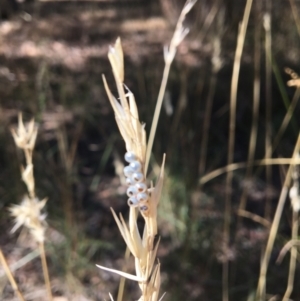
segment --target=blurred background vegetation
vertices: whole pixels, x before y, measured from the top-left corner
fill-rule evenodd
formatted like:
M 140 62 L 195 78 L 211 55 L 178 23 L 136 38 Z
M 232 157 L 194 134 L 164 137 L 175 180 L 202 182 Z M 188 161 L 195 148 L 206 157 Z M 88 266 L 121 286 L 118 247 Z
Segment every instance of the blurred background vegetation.
M 108 300 L 108 292 L 117 295 L 119 277 L 96 269 L 95 263 L 116 268 L 123 267 L 125 246 L 110 212 L 110 207 L 126 215 L 128 211 L 125 190 L 121 184 L 118 170 L 122 167 L 125 149 L 102 83 L 101 75 L 105 74 L 111 84 L 113 81 L 107 55 L 108 48 L 120 35 L 125 55 L 125 83 L 135 95 L 141 116 L 149 132 L 164 65 L 163 47 L 169 43 L 184 0 L 121 0 L 33 1 L 0 0 L 0 244 L 10 263 L 16 262 L 35 248 L 22 232 L 19 236 L 8 234 L 13 225 L 6 206 L 20 202 L 27 189 L 20 180 L 21 153 L 17 151 L 9 129 L 16 125 L 18 112 L 22 111 L 25 120 L 35 119 L 40 126 L 34 160 L 37 193 L 40 198 L 48 197 L 47 209 L 49 222 L 47 250 L 54 295 L 67 297 L 71 300 Z M 162 267 L 162 292 L 168 292 L 163 300 L 222 300 L 222 262 L 229 261 L 229 300 L 250 300 L 257 287 L 261 254 L 264 249 L 283 182 L 286 166 L 272 166 L 271 175 L 267 180 L 265 168 L 255 166 L 250 177 L 243 167 L 234 171 L 230 215 L 230 239 L 225 251 L 223 247 L 224 200 L 226 172 L 205 182 L 200 180 L 212 171 L 227 164 L 228 149 L 231 78 L 239 25 L 243 17 L 246 0 L 199 0 L 185 21 L 191 32 L 180 46 L 170 75 L 151 160 L 152 174 L 161 162 L 163 153 L 167 154 L 167 174 L 159 214 L 161 242 L 158 254 Z M 247 30 L 238 84 L 234 162 L 246 162 L 249 158 L 248 151 L 253 119 L 257 121 L 258 130 L 254 155 L 255 160 L 264 158 L 267 132 L 269 127 L 272 141 L 277 134 L 297 88 L 285 85 L 291 77 L 283 72 L 286 66 L 299 72 L 300 44 L 298 11 L 300 2 L 289 0 L 254 0 Z M 288 254 L 280 265 L 275 262 L 281 249 L 290 240 L 292 215 L 290 203 L 286 202 L 271 259 L 267 279 L 268 297 L 279 301 L 286 289 L 289 259 Z M 15 273 L 23 291 L 32 292 L 31 300 L 43 300 L 40 263 L 38 259 L 33 259 Z M 291 157 L 299 132 L 299 107 L 296 103 L 292 116 L 273 153 L 273 157 Z M 240 200 L 246 188 L 247 196 L 245 211 L 265 218 L 263 225 L 252 218 L 239 216 Z M 13 300 L 12 290 L 0 273 L 0 300 Z M 272 52 L 266 56 L 265 44 L 267 12 L 271 18 Z M 127 282 L 125 300 L 133 300 L 138 297 L 137 284 Z M 300 300 L 300 277 L 298 264 L 292 300 Z M 254 78 L 259 79 L 258 110 L 253 110 Z M 268 59 L 271 64 L 271 87 L 266 77 L 266 66 Z M 203 149 L 205 129 L 209 135 Z M 128 269 L 134 268 L 130 261 Z

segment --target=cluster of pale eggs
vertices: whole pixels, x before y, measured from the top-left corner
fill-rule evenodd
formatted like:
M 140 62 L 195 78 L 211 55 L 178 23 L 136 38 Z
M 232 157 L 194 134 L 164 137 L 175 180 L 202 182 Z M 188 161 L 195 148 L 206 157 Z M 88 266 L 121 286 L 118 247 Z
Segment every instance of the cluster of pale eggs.
M 124 174 L 126 178 L 126 183 L 128 186 L 127 190 L 127 194 L 129 198 L 128 201 L 128 205 L 134 207 L 139 206 L 140 210 L 145 211 L 149 208 L 146 205 L 149 198 L 148 188 L 145 182 L 145 178 L 142 169 L 142 165 L 135 154 L 132 152 L 126 152 L 124 158 L 125 156 L 125 161 L 129 163 L 129 165 L 124 167 Z

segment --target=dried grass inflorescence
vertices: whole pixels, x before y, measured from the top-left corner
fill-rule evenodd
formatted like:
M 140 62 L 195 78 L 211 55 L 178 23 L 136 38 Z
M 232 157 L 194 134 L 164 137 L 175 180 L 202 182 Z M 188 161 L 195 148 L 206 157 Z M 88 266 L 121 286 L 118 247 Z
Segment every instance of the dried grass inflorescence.
M 159 177 L 155 186 L 152 185 L 148 188 L 145 171 L 146 150 L 147 150 L 145 127 L 139 120 L 137 107 L 134 96 L 130 90 L 124 84 L 124 76 L 123 53 L 120 39 L 118 38 L 114 46 L 109 49 L 108 57 L 111 64 L 120 100 L 119 102 L 112 94 L 103 75 L 103 80 L 107 94 L 114 111 L 117 124 L 126 145 L 125 161 L 130 164 L 124 168 L 127 186 L 128 204 L 130 208 L 129 224 L 127 225 L 122 215 L 118 217 L 114 210 L 111 209 L 116 222 L 123 238 L 135 260 L 136 276 L 120 271 L 106 268 L 98 265 L 99 268 L 116 273 L 129 279 L 137 281 L 141 290 L 142 295 L 140 299 L 145 301 L 149 300 L 154 301 L 158 300 L 160 284 L 160 264 L 156 260 L 156 255 L 159 241 L 155 244 L 154 239 L 157 234 L 157 210 L 162 188 L 164 173 L 164 159 Z M 145 221 L 145 225 L 142 237 L 138 231 L 137 222 L 137 216 L 139 210 Z
M 159 240 L 155 244 L 155 237 L 157 234 L 157 209 L 159 202 L 163 185 L 165 156 L 164 156 L 159 176 L 155 186 L 151 183 L 150 188 L 147 184 L 146 174 L 155 133 L 171 64 L 176 54 L 177 48 L 189 31 L 183 24 L 186 15 L 195 4 L 196 0 L 187 0 L 179 17 L 175 31 L 169 47 L 164 48 L 165 67 L 154 114 L 150 133 L 147 146 L 145 127 L 139 120 L 137 107 L 134 96 L 130 90 L 124 84 L 124 57 L 120 39 L 118 38 L 114 46 L 109 49 L 108 57 L 111 65 L 119 97 L 117 100 L 111 92 L 103 75 L 103 81 L 110 102 L 114 111 L 117 124 L 120 132 L 125 142 L 126 148 L 125 161 L 130 164 L 124 168 L 124 172 L 126 179 L 128 200 L 128 204 L 130 208 L 129 220 L 129 224 L 127 225 L 122 215 L 118 217 L 114 210 L 111 209 L 116 222 L 126 244 L 132 255 L 134 255 L 136 275 L 133 275 L 120 271 L 103 267 L 98 265 L 99 268 L 115 273 L 127 278 L 138 282 L 142 294 L 139 301 L 157 301 L 159 296 L 160 282 L 160 265 L 156 258 Z M 139 211 L 143 217 L 145 222 L 143 234 L 141 237 L 137 227 L 137 215 Z
M 35 198 L 32 199 L 25 195 L 20 205 L 12 205 L 9 209 L 12 215 L 15 219 L 15 224 L 12 230 L 13 233 L 22 226 L 25 226 L 30 232 L 34 239 L 38 242 L 43 242 L 45 239 L 45 234 L 46 224 L 45 220 L 47 215 L 41 212 L 44 207 L 46 203 L 47 199 L 43 199 L 41 202 L 39 199 Z
M 44 244 L 45 240 L 46 222 L 46 213 L 42 212 L 48 199 L 39 200 L 36 196 L 35 189 L 34 168 L 32 158 L 38 131 L 38 128 L 33 119 L 25 125 L 23 120 L 21 112 L 18 117 L 18 124 L 17 128 L 12 128 L 11 132 L 17 147 L 24 151 L 26 165 L 21 167 L 22 180 L 23 180 L 27 188 L 28 194 L 25 195 L 20 205 L 12 205 L 9 209 L 10 213 L 15 219 L 15 224 L 11 231 L 14 232 L 22 226 L 24 226 L 28 229 L 34 240 L 38 243 L 40 251 L 40 257 L 41 257 L 43 273 L 49 301 L 53 300 L 50 281 L 47 264 Z
M 47 201 L 47 199 L 39 200 L 35 195 L 35 184 L 33 168 L 32 158 L 36 140 L 38 128 L 33 119 L 25 126 L 23 122 L 22 114 L 19 114 L 18 119 L 18 124 L 17 128 L 12 128 L 11 131 L 15 142 L 18 148 L 24 151 L 26 165 L 21 167 L 22 179 L 26 185 L 28 191 L 28 195 L 25 195 L 20 205 L 12 205 L 9 210 L 15 219 L 15 224 L 11 232 L 14 232 L 22 226 L 25 226 L 30 232 L 35 240 L 40 243 L 44 241 L 45 237 L 46 221 L 45 223 L 46 214 L 41 212 Z

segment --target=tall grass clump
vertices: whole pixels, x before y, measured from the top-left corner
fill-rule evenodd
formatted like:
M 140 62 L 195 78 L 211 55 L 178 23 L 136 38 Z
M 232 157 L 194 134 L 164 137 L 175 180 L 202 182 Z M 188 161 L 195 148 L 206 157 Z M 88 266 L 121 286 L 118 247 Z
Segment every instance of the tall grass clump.
M 171 64 L 174 59 L 178 45 L 180 44 L 188 32 L 188 29 L 183 27 L 183 22 L 187 13 L 191 10 L 196 1 L 190 1 L 188 0 L 185 5 L 181 13 L 172 39 L 169 47 L 165 47 L 164 53 L 165 65 L 162 81 L 154 114 L 148 144 L 146 137 L 145 125 L 140 122 L 136 102 L 133 94 L 124 83 L 124 57 L 120 38 L 118 38 L 114 46 L 109 49 L 108 57 L 111 65 L 119 97 L 117 100 L 111 92 L 104 76 L 103 77 L 104 86 L 115 115 L 116 122 L 120 132 L 124 140 L 126 149 L 125 160 L 128 164 L 124 169 L 124 173 L 126 180 L 129 211 L 129 221 L 127 225 L 121 213 L 119 217 L 111 207 L 112 213 L 128 249 L 134 258 L 135 266 L 135 275 L 126 272 L 108 268 L 100 265 L 96 265 L 101 269 L 118 274 L 123 277 L 137 282 L 141 291 L 140 301 L 154 301 L 159 300 L 159 291 L 161 283 L 160 268 L 160 263 L 156 257 L 160 238 L 156 239 L 158 234 L 157 223 L 157 208 L 160 200 L 163 184 L 164 175 L 165 155 L 163 157 L 159 175 L 155 185 L 152 182 L 148 183 L 147 178 L 147 171 L 154 138 Z M 144 220 L 144 228 L 141 236 L 137 224 L 137 219 L 139 212 Z M 123 297 L 119 293 L 118 301 Z

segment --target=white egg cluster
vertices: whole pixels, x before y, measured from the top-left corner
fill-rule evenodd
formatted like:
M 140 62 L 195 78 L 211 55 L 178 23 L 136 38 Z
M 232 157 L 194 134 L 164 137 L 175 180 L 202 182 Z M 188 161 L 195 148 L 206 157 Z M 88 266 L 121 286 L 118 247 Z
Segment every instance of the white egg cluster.
M 146 186 L 145 180 L 142 169 L 142 165 L 135 154 L 132 152 L 125 152 L 125 161 L 129 163 L 129 165 L 124 167 L 124 174 L 126 178 L 126 182 L 128 186 L 127 193 L 128 197 L 129 197 L 128 201 L 128 205 L 134 207 L 139 206 L 140 210 L 147 210 L 147 206 L 146 204 L 149 198 L 148 189 L 147 184 Z

